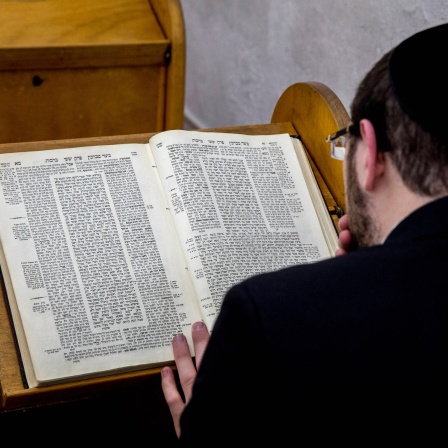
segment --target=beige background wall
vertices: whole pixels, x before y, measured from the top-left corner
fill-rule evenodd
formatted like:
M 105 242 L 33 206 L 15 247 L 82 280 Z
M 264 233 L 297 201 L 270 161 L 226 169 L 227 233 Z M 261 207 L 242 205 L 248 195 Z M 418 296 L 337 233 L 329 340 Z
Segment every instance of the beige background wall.
M 181 0 L 186 28 L 187 51 L 185 128 L 206 128 L 269 122 L 276 101 L 286 87 L 295 82 L 314 81 L 323 82 L 335 92 L 348 110 L 356 86 L 365 73 L 380 56 L 404 38 L 422 29 L 448 21 L 448 0 Z M 441 57 L 447 57 L 448 42 L 440 42 Z

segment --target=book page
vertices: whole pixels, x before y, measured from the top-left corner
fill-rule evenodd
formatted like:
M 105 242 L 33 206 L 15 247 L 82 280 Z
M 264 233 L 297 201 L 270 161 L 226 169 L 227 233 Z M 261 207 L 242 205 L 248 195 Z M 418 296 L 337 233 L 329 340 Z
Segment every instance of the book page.
M 338 243 L 338 236 L 324 199 L 313 171 L 302 144 L 300 140 L 296 138 L 292 138 L 292 142 L 294 146 L 295 152 L 301 168 L 301 170 L 319 220 L 326 241 L 331 254 L 335 254 L 336 250 L 339 248 Z
M 148 145 L 130 144 L 8 154 L 0 154 L 0 240 L 3 253 L 2 268 L 29 386 L 37 386 L 34 377 L 43 384 L 56 378 L 62 380 L 144 367 L 172 360 L 172 335 L 182 332 L 190 339 L 192 322 L 201 319 L 182 253 L 148 151 Z
M 260 136 L 189 131 L 169 131 L 155 135 L 151 140 L 151 147 L 180 238 L 206 323 L 211 329 L 219 311 L 224 295 L 232 285 L 254 274 L 275 270 L 291 265 L 312 262 L 333 256 L 337 239 L 337 235 L 326 208 L 322 210 L 321 201 L 317 212 L 306 183 L 310 173 L 304 176 L 289 135 Z M 328 214 L 327 218 L 319 218 L 318 213 Z

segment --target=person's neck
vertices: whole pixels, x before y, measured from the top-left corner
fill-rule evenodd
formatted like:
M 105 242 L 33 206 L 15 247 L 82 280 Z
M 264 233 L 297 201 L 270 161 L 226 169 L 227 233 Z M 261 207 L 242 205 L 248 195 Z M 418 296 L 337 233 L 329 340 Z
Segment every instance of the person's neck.
M 433 196 L 426 196 L 418 195 L 409 191 L 406 187 L 406 192 L 402 191 L 398 194 L 392 194 L 389 192 L 387 203 L 383 203 L 382 208 L 383 211 L 377 214 L 379 218 L 378 226 L 381 242 L 383 242 L 391 232 L 399 223 L 416 210 L 425 205 L 435 200 L 448 196 L 448 192 Z

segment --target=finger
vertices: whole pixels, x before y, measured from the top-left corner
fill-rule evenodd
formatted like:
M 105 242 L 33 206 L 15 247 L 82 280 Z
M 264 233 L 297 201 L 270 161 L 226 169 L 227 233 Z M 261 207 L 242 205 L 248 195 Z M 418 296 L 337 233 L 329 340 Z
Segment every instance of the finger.
M 338 244 L 341 249 L 345 249 L 346 250 L 351 246 L 352 240 L 352 236 L 350 231 L 348 230 L 343 230 L 339 235 L 338 240 Z
M 161 382 L 163 394 L 169 408 L 172 418 L 175 430 L 178 437 L 180 436 L 180 417 L 185 407 L 185 404 L 178 390 L 173 372 L 171 368 L 166 366 L 162 369 L 161 374 Z
M 173 337 L 173 350 L 175 362 L 176 364 L 180 382 L 185 398 L 186 402 L 190 401 L 193 383 L 196 377 L 196 368 L 194 364 L 186 338 L 183 334 L 179 334 Z
M 335 256 L 339 256 L 347 254 L 347 251 L 343 249 L 340 248 L 335 251 Z
M 206 325 L 202 322 L 194 322 L 192 329 L 192 337 L 194 346 L 195 356 L 195 360 L 196 368 L 198 369 L 202 360 L 203 355 L 209 340 L 209 332 Z
M 345 214 L 339 220 L 338 224 L 340 231 L 347 230 L 349 227 L 348 216 L 349 215 Z

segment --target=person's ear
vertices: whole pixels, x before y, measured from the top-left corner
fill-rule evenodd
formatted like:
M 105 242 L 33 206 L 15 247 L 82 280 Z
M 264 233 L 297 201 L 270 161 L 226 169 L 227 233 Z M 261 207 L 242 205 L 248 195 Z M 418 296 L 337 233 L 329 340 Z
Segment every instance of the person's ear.
M 362 119 L 360 122 L 360 132 L 363 142 L 365 150 L 364 154 L 363 167 L 365 171 L 364 182 L 364 189 L 367 191 L 372 191 L 379 176 L 383 175 L 384 169 L 384 154 L 377 149 L 377 143 L 375 131 L 373 124 L 367 119 Z

